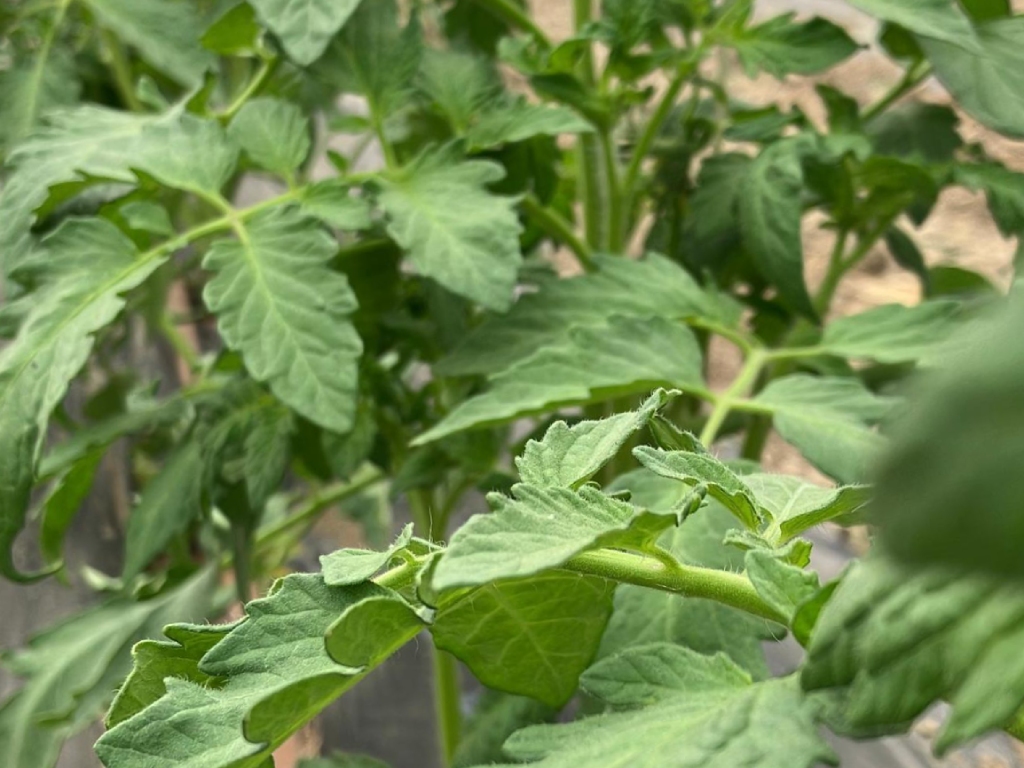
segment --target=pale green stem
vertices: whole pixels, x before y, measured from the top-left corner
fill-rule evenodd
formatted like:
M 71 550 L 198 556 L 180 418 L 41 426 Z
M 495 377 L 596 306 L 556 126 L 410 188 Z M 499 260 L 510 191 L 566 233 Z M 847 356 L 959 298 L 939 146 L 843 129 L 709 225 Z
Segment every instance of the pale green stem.
M 553 210 L 542 205 L 538 199 L 532 194 L 526 194 L 519 203 L 527 217 L 549 236 L 562 243 L 572 251 L 583 268 L 587 271 L 592 271 L 596 268 L 593 251 L 590 246 L 577 235 L 573 225 Z
M 263 59 L 257 72 L 242 91 L 236 97 L 227 108 L 216 115 L 223 122 L 229 122 L 240 109 L 262 89 L 277 68 L 279 61 L 278 56 L 268 56 Z
M 438 732 L 443 762 L 446 767 L 451 765 L 460 741 L 462 721 L 461 702 L 461 688 L 458 671 L 458 663 L 454 657 L 434 646 L 434 673 L 435 713 L 438 720 Z
M 509 25 L 530 33 L 547 48 L 553 47 L 551 42 L 543 31 L 524 10 L 510 0 L 475 0 L 478 4 Z
M 728 389 L 716 398 L 716 402 L 701 433 L 699 438 L 702 444 L 709 446 L 713 443 L 724 421 L 736 404 L 746 396 L 752 388 L 768 358 L 764 349 L 753 349 L 747 358 L 741 370 Z
M 931 65 L 925 60 L 921 60 L 912 65 L 905 73 L 899 82 L 876 102 L 864 110 L 862 117 L 863 122 L 870 122 L 884 112 L 890 106 L 912 90 L 931 74 Z

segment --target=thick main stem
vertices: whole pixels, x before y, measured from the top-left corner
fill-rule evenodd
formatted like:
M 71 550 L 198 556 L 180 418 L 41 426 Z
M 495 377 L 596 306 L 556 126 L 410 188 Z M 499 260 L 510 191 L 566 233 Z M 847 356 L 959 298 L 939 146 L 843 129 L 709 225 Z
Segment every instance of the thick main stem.
M 435 712 L 437 719 L 437 728 L 444 765 L 451 765 L 460 741 L 462 716 L 461 707 L 461 688 L 458 671 L 458 663 L 454 657 L 435 646 L 434 651 L 434 660 Z
M 605 577 L 618 582 L 647 587 L 690 597 L 704 598 L 737 608 L 753 615 L 786 625 L 787 619 L 762 599 L 749 579 L 739 574 L 714 569 L 683 565 L 672 566 L 650 556 L 609 549 L 602 549 L 582 553 L 570 559 L 562 568 L 574 572 Z

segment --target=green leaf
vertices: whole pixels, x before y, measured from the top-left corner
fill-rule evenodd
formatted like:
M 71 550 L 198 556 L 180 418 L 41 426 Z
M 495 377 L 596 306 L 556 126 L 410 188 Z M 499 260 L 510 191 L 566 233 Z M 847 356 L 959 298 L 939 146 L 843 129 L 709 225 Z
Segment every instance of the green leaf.
M 480 764 L 493 764 L 503 758 L 502 746 L 506 739 L 520 728 L 552 720 L 557 714 L 557 710 L 534 699 L 516 696 L 497 691 L 486 689 L 482 694 L 471 717 L 464 724 L 458 747 L 452 759 L 452 768 L 465 768 Z
M 132 243 L 110 223 L 100 219 L 68 221 L 46 240 L 37 261 L 26 267 L 42 285 L 31 296 L 31 306 L 14 341 L 0 352 L 0 499 L 0 572 L 11 578 L 21 578 L 11 558 L 10 547 L 22 527 L 50 414 L 62 400 L 71 379 L 78 373 L 92 349 L 93 334 L 113 320 L 125 305 L 120 294 L 138 285 L 167 259 L 155 251 L 139 259 Z
M 188 413 L 188 407 L 184 399 L 173 397 L 162 400 L 153 400 L 146 394 L 140 397 L 130 397 L 124 411 L 103 420 L 85 424 L 64 441 L 52 447 L 40 462 L 38 474 L 42 478 L 48 478 L 65 471 L 96 449 L 104 449 L 116 440 L 130 434 L 143 433 L 176 423 Z
M 1016 585 L 944 569 L 909 570 L 878 557 L 856 565 L 845 577 L 820 616 L 812 636 L 808 659 L 801 675 L 804 687 L 810 689 L 839 688 L 845 695 L 844 719 L 856 731 L 894 730 L 907 725 L 937 699 L 947 700 L 954 709 L 936 743 L 940 752 L 1008 723 L 1024 702 L 1024 664 L 1019 650 L 1024 640 L 1024 598 Z
M 150 175 L 164 185 L 199 194 L 218 194 L 234 172 L 238 153 L 237 147 L 229 141 L 224 130 L 217 121 L 200 119 L 189 114 L 184 114 L 179 117 L 167 117 L 146 128 L 135 151 L 138 155 L 127 162 L 133 170 L 137 168 Z
M 964 144 L 958 130 L 960 119 L 956 112 L 948 106 L 913 102 L 900 105 L 884 112 L 865 126 L 865 131 L 878 154 L 891 156 L 918 163 L 945 163 L 953 161 L 956 153 Z
M 526 579 L 488 584 L 455 599 L 440 610 L 431 631 L 437 646 L 461 659 L 485 685 L 512 693 L 530 696 L 554 707 L 562 706 L 575 693 L 579 676 L 592 661 L 612 610 L 613 583 L 601 578 L 549 572 Z
M 1009 136 L 1024 137 L 1024 97 L 1017 86 L 1017 76 L 1024 62 L 1024 49 L 1021 44 L 1024 39 L 1024 17 L 1017 16 L 978 24 L 977 37 L 980 41 L 980 49 L 973 51 L 941 40 L 921 38 L 920 42 L 934 68 L 935 74 L 955 98 L 959 106 L 986 126 Z
M 173 235 L 174 231 L 173 226 L 166 208 L 159 204 L 143 200 L 128 202 L 119 207 L 118 211 L 130 229 L 168 237 Z
M 4 664 L 12 672 L 27 679 L 23 687 L 0 706 L 0 741 L 4 746 L 4 763 L 19 768 L 51 768 L 56 762 L 64 739 L 92 725 L 130 667 L 129 652 L 134 642 L 159 631 L 168 622 L 202 620 L 210 608 L 212 595 L 216 586 L 216 570 L 206 569 L 178 587 L 142 603 L 120 598 L 89 609 L 37 635 L 26 649 L 5 654 Z
M 545 281 L 537 292 L 523 296 L 506 315 L 488 320 L 470 334 L 454 352 L 434 367 L 442 375 L 465 375 L 498 372 L 534 354 L 538 349 L 564 342 L 574 325 L 602 326 L 612 314 L 626 317 L 709 318 L 731 327 L 739 318 L 740 306 L 705 292 L 685 270 L 663 256 L 650 254 L 639 261 L 608 256 L 596 256 L 598 271 L 575 278 Z
M 50 115 L 46 124 L 37 130 L 8 157 L 8 175 L 0 195 L 0 256 L 4 274 L 9 275 L 33 248 L 34 242 L 30 229 L 36 221 L 36 210 L 46 202 L 50 187 L 63 182 L 74 182 L 82 174 L 132 183 L 134 178 L 130 171 L 131 161 L 144 129 L 154 122 L 153 118 L 88 105 L 74 109 L 58 110 Z
M 504 177 L 504 170 L 497 164 L 481 160 L 455 161 L 447 151 L 423 157 L 383 181 L 379 201 L 388 217 L 388 232 L 408 254 L 418 270 L 450 290 L 498 311 L 508 310 L 522 259 L 518 240 L 521 229 L 515 210 L 516 199 L 491 194 L 486 187 Z
M 1000 313 L 965 330 L 942 356 L 942 366 L 910 393 L 914 408 L 896 426 L 893 449 L 882 465 L 874 511 L 891 550 L 910 561 L 950 563 L 1013 577 L 1024 576 L 1020 552 L 1024 537 L 1024 516 L 1020 515 L 1024 496 L 1024 481 L 1018 469 L 1024 452 L 1024 406 L 1019 395 L 1024 373 L 1024 358 L 1020 343 L 1020 329 L 1024 320 L 1024 302 L 1016 291 Z
M 31 61 L 16 65 L 0 74 L 0 112 L 6 116 L 0 127 L 0 151 L 6 152 L 31 133 L 38 123 L 41 116 L 55 108 L 70 106 L 78 100 L 80 86 L 73 58 L 61 50 L 52 48 L 47 51 L 39 51 Z
M 261 167 L 288 179 L 307 157 L 310 149 L 310 128 L 308 120 L 299 108 L 292 103 L 266 97 L 252 100 L 246 103 L 233 119 L 228 129 L 228 136 L 240 145 L 253 161 Z
M 372 225 L 370 205 L 365 198 L 352 195 L 350 186 L 342 179 L 329 179 L 308 186 L 304 189 L 300 203 L 302 210 L 306 213 L 319 219 L 330 227 L 345 231 L 369 229 Z
M 766 678 L 769 674 L 762 647 L 763 641 L 773 636 L 767 622 L 711 600 L 686 597 L 638 586 L 620 585 L 616 590 L 613 615 L 603 636 L 599 654 L 602 658 L 625 648 L 655 642 L 667 642 L 687 647 L 705 655 L 723 652 L 758 679 Z M 723 543 L 724 536 L 736 524 L 733 515 L 713 499 L 680 525 L 665 532 L 658 541 L 659 545 L 685 564 L 736 571 L 743 569 L 743 553 Z M 632 502 L 638 506 L 666 514 L 681 503 L 689 492 L 683 483 L 656 475 L 648 470 L 637 470 L 617 479 L 611 489 L 630 491 Z
M 214 53 L 230 56 L 252 56 L 256 55 L 262 33 L 253 8 L 248 2 L 240 2 L 222 14 L 207 28 L 200 39 L 203 46 Z
M 521 457 L 514 459 L 522 481 L 533 485 L 577 488 L 589 479 L 619 452 L 631 436 L 646 426 L 651 418 L 674 394 L 660 390 L 644 402 L 638 410 L 619 414 L 597 421 L 582 421 L 570 427 L 560 420 L 549 427 L 541 441 L 528 440 Z
M 474 516 L 454 533 L 433 574 L 433 585 L 438 590 L 485 584 L 497 580 L 531 576 L 563 564 L 576 554 L 621 538 L 641 515 L 642 510 L 611 498 L 592 487 L 585 486 L 576 492 L 566 488 L 541 487 L 519 484 L 512 487 L 512 498 L 491 494 L 488 498 L 493 510 L 490 514 Z M 665 515 L 666 523 L 671 524 L 673 517 Z
M 732 42 L 747 72 L 752 77 L 761 69 L 778 78 L 791 74 L 811 75 L 816 74 L 832 67 L 853 54 L 858 47 L 842 28 L 822 18 L 814 18 L 806 22 L 793 22 L 794 14 L 786 14 L 774 18 L 762 24 L 742 30 Z
M 320 561 L 325 583 L 331 586 L 354 585 L 370 579 L 390 562 L 398 552 L 406 548 L 412 539 L 412 524 L 407 524 L 396 540 L 387 550 L 380 552 L 370 550 L 345 548 L 321 557 Z
M 927 39 L 921 42 L 926 43 L 931 39 L 940 40 L 951 46 L 955 46 L 964 50 L 977 50 L 979 46 L 976 34 L 968 18 L 960 9 L 957 3 L 950 0 L 850 0 L 851 4 L 875 18 L 899 25 Z
M 268 756 L 290 735 L 370 670 L 340 665 L 329 656 L 325 637 L 349 608 L 365 600 L 394 594 L 372 584 L 340 588 L 327 587 L 318 575 L 292 575 L 280 580 L 270 596 L 247 605 L 247 617 L 236 625 L 202 657 L 198 670 L 219 680 L 217 688 L 187 679 L 167 678 L 165 696 L 110 730 L 96 744 L 96 752 L 107 768 L 136 768 L 142 755 L 150 768 L 256 768 L 263 766 Z M 418 627 L 402 638 L 378 637 L 381 647 L 410 639 Z M 330 641 L 334 648 L 342 641 L 334 636 Z
M 278 37 L 289 56 L 300 65 L 308 66 L 322 55 L 334 37 L 342 28 L 360 4 L 360 0 L 249 0 L 261 22 Z
M 147 486 L 137 507 L 133 509 L 128 522 L 125 540 L 125 563 L 122 577 L 127 583 L 141 573 L 154 557 L 165 549 L 170 540 L 201 515 L 204 484 L 204 457 L 198 442 L 187 442 L 176 450 L 163 469 Z
M 862 512 L 870 497 L 870 489 L 866 486 L 851 485 L 834 488 L 825 488 L 805 482 L 796 477 L 775 474 L 755 473 L 743 476 L 743 482 L 753 493 L 762 509 L 768 512 L 771 522 L 764 535 L 767 540 L 777 545 L 784 545 L 804 531 L 828 521 L 843 521 Z
M 372 595 L 349 606 L 328 629 L 324 638 L 327 651 L 334 661 L 346 667 L 361 670 L 368 670 L 378 665 L 427 625 L 421 614 L 430 614 L 428 609 L 415 609 L 398 594 L 387 590 L 381 590 L 381 594 Z M 277 713 L 265 712 L 268 718 L 278 717 Z
M 604 400 L 663 387 L 703 391 L 700 349 L 692 332 L 685 326 L 660 318 L 643 319 L 612 317 L 607 326 L 577 328 L 570 331 L 567 343 L 546 348 L 490 379 L 490 387 L 486 392 L 465 401 L 455 408 L 438 424 L 418 437 L 413 444 L 422 444 L 462 430 L 502 423 L 567 406 Z
M 792 444 L 813 464 L 823 472 L 844 483 L 855 483 L 865 480 L 887 441 L 868 425 L 888 415 L 897 400 L 874 395 L 853 378 L 816 377 L 802 374 L 796 374 L 771 382 L 752 402 L 772 412 L 775 428 L 784 439 Z
M 732 513 L 747 529 L 756 530 L 760 527 L 762 515 L 753 493 L 745 484 L 743 480 L 715 457 L 704 453 L 668 451 L 642 446 L 634 449 L 634 455 L 640 463 L 655 474 L 683 482 L 690 486 L 705 485 L 709 495 Z
M 91 490 L 103 455 L 103 451 L 97 450 L 86 455 L 74 464 L 66 473 L 57 479 L 43 506 L 43 512 L 39 538 L 41 552 L 48 563 L 61 562 L 63 555 L 63 544 L 66 533 L 79 509 Z
M 205 304 L 218 315 L 218 327 L 228 347 L 239 350 L 252 377 L 267 383 L 277 397 L 304 416 L 329 429 L 343 433 L 352 427 L 357 393 L 357 365 L 363 346 L 349 319 L 357 304 L 345 277 L 326 267 L 336 250 L 333 239 L 293 209 L 274 209 L 245 223 L 239 240 L 220 240 L 211 247 L 203 262 L 205 268 L 217 273 L 204 289 Z
M 704 656 L 686 648 L 664 644 L 654 644 L 624 651 L 601 661 L 584 675 L 582 683 L 588 693 L 622 711 L 588 718 L 570 724 L 533 726 L 514 735 L 506 744 L 506 752 L 515 760 L 546 768 L 609 768 L 627 765 L 637 768 L 692 765 L 704 768 L 734 768 L 738 765 L 756 765 L 760 768 L 809 768 L 820 761 L 835 763 L 835 755 L 817 733 L 814 705 L 802 695 L 794 678 L 752 683 L 749 675 L 723 655 Z
M 1010 0 L 960 0 L 961 5 L 974 21 L 986 21 L 991 19 L 1009 16 L 1012 14 L 1012 10 Z
M 838 319 L 827 325 L 819 346 L 824 352 L 849 358 L 867 358 L 882 363 L 897 363 L 915 361 L 928 355 L 945 342 L 958 325 L 957 318 L 960 303 L 952 301 L 928 301 L 912 307 L 895 304 L 881 306 L 858 314 Z
M 778 288 L 781 297 L 797 311 L 812 318 L 815 314 L 805 285 L 801 234 L 803 175 L 800 159 L 803 143 L 800 136 L 771 144 L 752 162 L 744 193 L 739 200 L 740 223 L 743 239 L 759 271 Z
M 511 143 L 523 141 L 540 135 L 555 136 L 570 134 L 592 133 L 595 128 L 575 112 L 564 107 L 533 104 L 522 101 L 515 101 L 506 105 L 493 108 L 483 113 L 479 119 L 466 133 L 467 148 L 471 151 L 477 151 Z
M 766 550 L 752 550 L 747 552 L 745 560 L 746 572 L 759 595 L 783 616 L 789 617 L 791 622 L 801 604 L 812 597 L 819 588 L 819 582 L 816 574 L 788 564 L 779 559 Z
M 459 50 L 441 50 L 428 48 L 424 50 L 420 73 L 419 86 L 434 103 L 435 108 L 443 114 L 458 135 L 462 135 L 477 118 L 500 99 L 502 94 L 502 83 L 494 66 L 486 58 Z
M 926 295 L 931 296 L 931 275 L 922 253 L 915 242 L 908 234 L 898 227 L 891 227 L 885 234 L 886 245 L 893 258 L 900 266 L 916 274 L 922 282 Z
M 135 47 L 142 58 L 181 84 L 189 87 L 199 85 L 206 70 L 214 66 L 215 58 L 198 43 L 203 31 L 203 22 L 194 4 L 175 0 L 83 0 L 101 24 L 115 32 L 122 41 Z
M 954 171 L 954 177 L 957 182 L 975 191 L 983 191 L 986 195 L 989 208 L 1000 231 L 1006 237 L 1015 236 L 1024 231 L 1024 174 L 1013 171 L 997 163 L 981 163 L 977 164 L 958 164 Z
M 199 670 L 199 663 L 202 657 L 232 629 L 232 625 L 215 625 L 171 624 L 162 628 L 167 641 L 145 640 L 136 644 L 132 649 L 133 669 L 119 689 L 110 707 L 105 722 L 106 727 L 110 729 L 138 713 L 164 696 L 168 690 L 165 683 L 167 678 L 186 679 L 198 684 L 216 686 L 219 680 Z
M 396 0 L 372 0 L 361 3 L 318 66 L 326 79 L 343 91 L 363 95 L 369 103 L 371 114 L 380 122 L 390 115 L 407 107 L 411 99 L 423 51 L 420 29 L 414 18 L 403 31 L 400 26 Z M 345 0 L 341 5 L 346 5 L 352 0 Z

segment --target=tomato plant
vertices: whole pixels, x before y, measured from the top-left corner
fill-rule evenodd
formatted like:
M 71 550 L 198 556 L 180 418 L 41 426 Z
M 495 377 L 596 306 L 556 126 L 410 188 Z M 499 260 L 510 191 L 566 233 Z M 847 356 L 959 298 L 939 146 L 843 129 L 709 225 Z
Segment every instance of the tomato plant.
M 754 21 L 751 0 L 575 0 L 573 33 L 555 42 L 518 0 L 247 0 L 62 0 L 5 4 L 0 139 L 6 162 L 0 202 L 3 349 L 0 353 L 0 573 L 16 582 L 68 577 L 63 542 L 112 445 L 127 446 L 132 493 L 121 572 L 92 579 L 103 599 L 4 656 L 25 684 L 0 707 L 0 751 L 11 768 L 52 767 L 65 739 L 107 712 L 96 753 L 107 768 L 268 768 L 276 748 L 406 643 L 427 632 L 433 641 L 440 747 L 447 765 L 526 763 L 541 766 L 808 766 L 836 759 L 820 730 L 862 738 L 902 732 L 936 700 L 953 706 L 935 747 L 941 752 L 994 729 L 1023 734 L 1024 357 L 1021 300 L 963 269 L 929 265 L 912 235 L 949 186 L 982 191 L 1004 236 L 1024 231 L 1024 178 L 960 137 L 962 113 L 1009 138 L 1024 138 L 1024 20 L 1003 0 L 850 0 L 879 21 L 878 42 L 904 74 L 873 104 L 819 84 L 822 119 L 777 104 L 754 108 L 735 100 L 717 61 L 734 56 L 749 76 L 817 76 L 862 48 L 832 21 L 788 15 Z M 923 301 L 837 317 L 832 299 L 843 280 L 879 245 L 920 280 Z M 323 557 L 320 573 L 287 573 L 290 556 L 319 517 L 339 511 L 387 533 L 380 548 L 345 548 Z M 869 524 L 878 536 L 870 554 L 824 585 L 810 566 L 814 526 Z M 774 432 L 835 483 L 829 488 L 761 467 L 765 441 Z M 173 354 L 176 372 L 148 381 L 124 352 L 140 335 Z M 806 279 L 802 226 L 817 220 L 835 243 L 822 280 Z M 801 668 L 780 678 L 769 674 L 763 646 L 790 634 L 807 650 Z M 709 384 L 707 371 L 725 344 L 741 358 L 725 386 Z M 462 711 L 460 664 L 489 690 L 474 713 Z M 908 98 L 929 77 L 949 91 L 957 109 Z M 413 519 L 390 544 L 389 507 L 401 498 Z M 15 556 L 14 542 L 28 526 L 38 535 L 36 562 Z M 231 602 L 244 602 L 244 617 L 224 623 Z

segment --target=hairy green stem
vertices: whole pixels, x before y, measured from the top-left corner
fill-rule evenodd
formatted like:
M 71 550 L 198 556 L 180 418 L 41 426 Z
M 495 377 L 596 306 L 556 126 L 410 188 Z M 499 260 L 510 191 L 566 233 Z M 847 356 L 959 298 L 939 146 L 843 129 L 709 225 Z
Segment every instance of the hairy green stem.
M 509 25 L 531 34 L 546 47 L 552 47 L 551 42 L 545 33 L 523 9 L 510 0 L 475 0 L 479 5 Z
M 581 188 L 586 239 L 589 245 L 599 248 L 607 247 L 607 222 L 604 216 L 606 193 L 601 172 L 601 157 L 598 138 L 591 134 L 579 135 L 577 149 L 579 173 L 579 184 Z
M 813 301 L 814 310 L 821 316 L 826 313 L 840 281 L 845 271 L 843 258 L 849 233 L 846 228 L 838 230 L 836 240 L 830 258 L 828 270 L 821 286 Z
M 574 572 L 605 577 L 618 582 L 647 587 L 690 597 L 706 598 L 785 625 L 788 620 L 762 599 L 748 578 L 740 574 L 714 569 L 683 565 L 672 566 L 651 556 L 609 549 L 602 549 L 582 553 L 570 559 L 562 568 Z
M 438 722 L 438 733 L 444 766 L 451 766 L 461 737 L 462 718 L 461 705 L 461 687 L 459 678 L 458 663 L 454 657 L 435 646 L 433 651 L 435 708 L 435 712 Z
M 750 352 L 741 370 L 728 389 L 716 398 L 714 407 L 706 422 L 699 439 L 706 446 L 710 446 L 717 436 L 722 425 L 731 411 L 744 396 L 748 394 L 761 372 L 768 358 L 765 350 L 758 348 Z
M 619 253 L 623 248 L 623 194 L 620 183 L 618 167 L 619 163 L 611 130 L 601 130 L 598 134 L 598 139 L 601 149 L 606 181 L 606 201 L 607 205 L 605 215 L 607 219 L 606 231 L 607 247 L 612 253 Z
M 577 235 L 572 224 L 553 210 L 544 206 L 532 193 L 524 196 L 520 202 L 520 206 L 527 217 L 550 237 L 562 243 L 571 250 L 584 270 L 589 271 L 596 269 L 593 251 L 590 246 Z
M 664 92 L 654 111 L 650 116 L 634 148 L 624 175 L 623 191 L 629 201 L 627 209 L 633 208 L 631 202 L 636 193 L 637 186 L 644 161 L 649 153 L 659 132 L 671 113 L 677 99 L 693 71 L 693 65 L 685 64 L 680 66 Z

